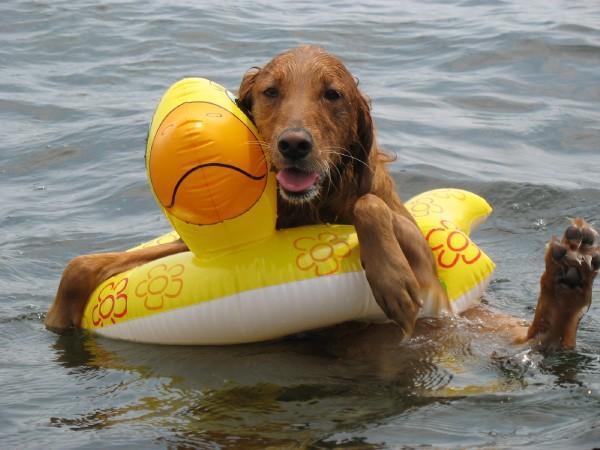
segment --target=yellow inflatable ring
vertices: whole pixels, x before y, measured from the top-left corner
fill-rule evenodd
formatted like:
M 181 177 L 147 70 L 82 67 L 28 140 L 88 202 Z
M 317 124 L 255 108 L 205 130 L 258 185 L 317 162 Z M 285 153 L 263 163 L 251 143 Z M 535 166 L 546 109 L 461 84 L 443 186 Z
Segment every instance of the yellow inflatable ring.
M 81 324 L 83 328 L 111 338 L 157 344 L 221 345 L 263 341 L 352 320 L 382 321 L 386 319 L 373 298 L 361 265 L 358 241 L 353 227 L 342 225 L 319 225 L 276 231 L 276 182 L 253 124 L 236 105 L 235 97 L 220 85 L 204 79 L 190 78 L 179 81 L 166 92 L 158 106 L 151 124 L 146 155 L 147 172 L 154 195 L 175 230 L 136 248 L 183 239 L 191 251 L 166 257 L 117 275 L 103 282 L 89 298 Z M 433 316 L 459 313 L 478 303 L 495 267 L 490 258 L 469 239 L 470 230 L 492 213 L 486 200 L 472 193 L 456 189 L 438 189 L 418 195 L 406 203 L 434 252 L 440 279 L 450 298 L 450 306 L 444 308 L 426 299 L 420 315 Z

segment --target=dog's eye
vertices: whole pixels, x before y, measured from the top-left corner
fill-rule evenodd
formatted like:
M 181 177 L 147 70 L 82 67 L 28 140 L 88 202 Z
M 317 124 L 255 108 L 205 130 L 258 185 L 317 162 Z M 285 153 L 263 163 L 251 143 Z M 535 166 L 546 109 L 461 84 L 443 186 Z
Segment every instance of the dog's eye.
M 275 98 L 279 96 L 279 91 L 277 88 L 273 87 L 269 87 L 263 91 L 263 94 L 267 97 L 271 98 Z
M 341 99 L 342 96 L 340 92 L 334 89 L 327 89 L 324 93 L 324 98 L 330 101 L 335 101 Z

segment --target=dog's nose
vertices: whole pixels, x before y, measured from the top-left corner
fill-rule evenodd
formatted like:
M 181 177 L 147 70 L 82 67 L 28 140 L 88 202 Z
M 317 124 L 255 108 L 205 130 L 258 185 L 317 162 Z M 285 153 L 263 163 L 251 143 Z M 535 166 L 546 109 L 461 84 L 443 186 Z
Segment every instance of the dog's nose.
M 313 147 L 313 141 L 309 132 L 301 128 L 286 129 L 279 137 L 278 142 L 278 149 L 283 156 L 293 161 L 301 159 L 307 156 L 311 151 Z

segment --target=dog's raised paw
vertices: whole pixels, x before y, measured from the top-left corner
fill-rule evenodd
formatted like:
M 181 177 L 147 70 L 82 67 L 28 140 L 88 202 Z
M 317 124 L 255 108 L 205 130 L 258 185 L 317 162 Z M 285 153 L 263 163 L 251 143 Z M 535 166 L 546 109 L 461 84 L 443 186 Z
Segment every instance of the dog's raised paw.
M 561 240 L 555 238 L 550 242 L 547 261 L 547 270 L 553 272 L 555 280 L 561 286 L 572 289 L 591 287 L 593 281 L 600 268 L 600 240 L 598 232 L 593 228 L 582 218 L 575 218 L 566 229 Z

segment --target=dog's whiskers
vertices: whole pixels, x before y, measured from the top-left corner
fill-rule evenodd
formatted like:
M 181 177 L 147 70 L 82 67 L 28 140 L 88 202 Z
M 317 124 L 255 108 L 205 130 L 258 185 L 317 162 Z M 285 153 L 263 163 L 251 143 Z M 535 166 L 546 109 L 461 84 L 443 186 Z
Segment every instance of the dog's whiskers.
M 339 168 L 339 167 L 329 160 L 327 160 L 328 171 L 327 171 L 329 182 L 329 186 L 331 186 L 335 184 L 334 180 L 332 176 L 332 172 L 331 168 L 335 169 L 340 180 L 342 179 L 342 174 Z
M 258 144 L 268 149 L 271 149 L 271 145 L 269 144 L 265 141 L 259 140 L 255 140 L 257 141 L 246 141 L 247 144 Z
M 338 155 L 342 157 L 347 157 L 351 159 L 364 165 L 369 171 L 373 172 L 373 170 L 368 164 L 368 163 L 350 154 L 350 152 L 348 149 L 341 147 L 328 147 L 326 150 L 331 153 L 334 154 Z M 335 151 L 336 149 L 341 150 L 341 152 Z
M 330 191 L 331 187 L 333 183 L 331 175 L 331 165 L 330 161 L 326 160 L 320 160 L 319 159 L 318 164 L 320 166 L 321 172 L 329 182 L 325 184 L 327 184 L 327 190 L 326 194 L 328 195 Z M 320 195 L 320 190 L 319 192 L 319 197 Z
M 322 160 L 322 162 L 326 167 L 325 166 L 325 171 L 326 177 L 328 181 L 327 194 L 329 194 L 331 187 L 336 184 L 335 183 L 333 176 L 332 167 L 336 172 L 339 177 L 340 181 L 342 177 L 342 174 L 339 168 L 332 161 L 328 160 Z

